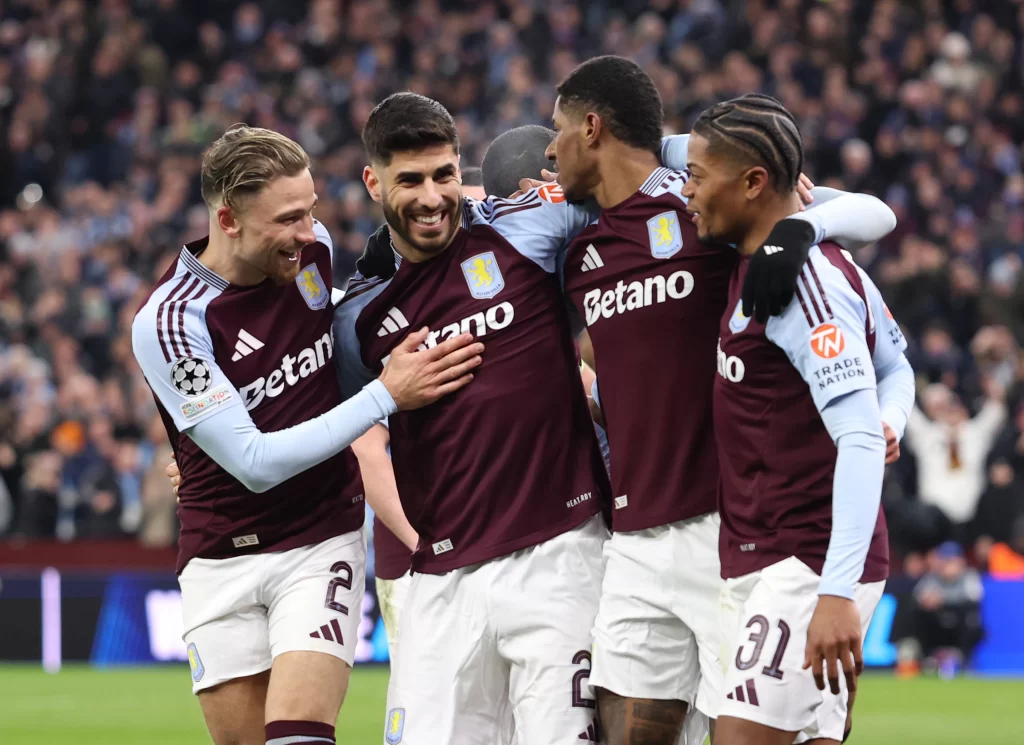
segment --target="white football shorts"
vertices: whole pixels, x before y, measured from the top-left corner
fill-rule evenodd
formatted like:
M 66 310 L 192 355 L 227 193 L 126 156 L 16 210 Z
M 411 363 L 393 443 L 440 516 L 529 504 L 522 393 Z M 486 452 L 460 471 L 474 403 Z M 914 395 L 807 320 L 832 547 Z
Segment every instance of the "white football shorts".
M 596 705 L 589 686 L 591 630 L 598 606 L 602 572 L 602 547 L 609 534 L 599 514 L 575 529 L 540 544 L 494 560 L 437 575 L 414 574 L 400 623 L 400 651 L 390 679 L 384 740 L 389 745 L 488 745 L 509 741 L 512 721 L 518 742 L 535 745 L 597 740 Z
M 837 697 L 829 689 L 818 691 L 810 669 L 803 669 L 808 628 L 817 603 L 820 576 L 796 557 L 791 557 L 754 573 L 725 581 L 722 597 L 723 661 L 726 692 L 720 706 L 720 715 L 734 717 L 797 733 L 794 744 L 818 738 L 842 741 L 847 714 L 846 676 L 840 675 L 841 692 Z M 883 593 L 885 581 L 857 585 L 855 600 L 861 616 L 862 634 L 866 634 L 873 613 Z
M 722 585 L 718 547 L 720 519 L 716 512 L 645 530 L 614 533 L 605 546 L 606 565 L 599 612 L 594 626 L 594 654 L 591 684 L 624 697 L 687 701 L 705 715 L 715 718 L 722 687 L 718 614 Z
M 397 656 L 397 645 L 399 625 L 399 621 L 412 580 L 410 573 L 408 571 L 396 579 L 375 579 L 378 603 L 388 641 L 389 651 L 389 657 L 392 667 Z
M 249 676 L 268 670 L 279 654 L 295 651 L 314 651 L 331 655 L 353 664 L 365 585 L 366 551 L 362 528 L 316 544 L 281 552 L 255 554 L 220 560 L 192 558 L 179 577 L 183 604 L 184 640 L 188 646 L 194 694 L 233 679 Z

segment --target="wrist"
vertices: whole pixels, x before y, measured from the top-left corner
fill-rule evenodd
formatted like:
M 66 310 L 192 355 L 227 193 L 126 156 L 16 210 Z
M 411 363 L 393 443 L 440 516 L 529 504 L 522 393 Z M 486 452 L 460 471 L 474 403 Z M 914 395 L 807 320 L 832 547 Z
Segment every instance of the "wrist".
M 390 391 L 382 379 L 378 378 L 367 385 L 363 389 L 377 405 L 378 409 L 378 421 L 382 420 L 398 411 L 398 407 Z

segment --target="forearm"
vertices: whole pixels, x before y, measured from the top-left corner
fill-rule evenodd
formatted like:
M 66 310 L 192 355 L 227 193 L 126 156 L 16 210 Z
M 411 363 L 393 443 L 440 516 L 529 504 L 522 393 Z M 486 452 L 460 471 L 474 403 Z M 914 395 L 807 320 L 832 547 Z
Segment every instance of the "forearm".
M 263 492 L 322 462 L 349 446 L 375 424 L 395 411 L 395 404 L 381 382 L 375 381 L 353 397 L 320 416 L 286 429 L 268 433 L 259 431 L 243 406 L 235 406 L 197 424 L 187 432 L 188 436 L 217 463 L 252 492 Z
M 812 191 L 813 201 L 808 209 L 790 217 L 811 223 L 816 233 L 815 243 L 832 240 L 849 249 L 880 240 L 895 228 L 897 220 L 895 214 L 885 203 L 873 196 L 862 194 L 853 194 L 825 187 L 815 187 Z
M 415 550 L 418 540 L 418 535 L 405 516 L 398 492 L 392 463 L 384 446 L 371 432 L 355 443 L 353 448 L 359 461 L 366 501 L 384 524 L 411 551 Z
M 831 535 L 818 593 L 853 599 L 856 585 L 861 578 L 877 520 L 883 479 L 886 444 L 881 427 L 881 419 L 875 390 L 868 389 L 852 393 L 828 406 L 822 413 L 823 420 L 838 449 L 833 484 L 833 507 Z
M 902 440 L 914 404 L 915 394 L 915 380 L 912 368 L 904 355 L 900 355 L 897 361 L 887 369 L 877 371 L 877 395 L 882 421 L 895 431 L 898 441 Z

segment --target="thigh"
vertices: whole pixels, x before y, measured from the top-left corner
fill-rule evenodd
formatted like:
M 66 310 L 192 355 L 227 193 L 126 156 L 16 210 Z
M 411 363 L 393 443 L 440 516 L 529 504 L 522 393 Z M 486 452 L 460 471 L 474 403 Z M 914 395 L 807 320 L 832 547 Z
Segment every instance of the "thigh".
M 492 583 L 493 576 L 480 576 L 485 566 L 474 570 L 455 570 L 444 575 L 417 574 L 412 577 L 400 627 L 399 654 L 393 664 L 388 690 L 384 740 L 391 745 L 493 745 L 501 740 L 509 717 L 508 668 L 498 655 L 493 633 L 487 622 L 486 596 L 481 588 Z
M 342 535 L 314 545 L 272 555 L 265 571 L 265 593 L 268 599 L 268 630 L 270 651 L 273 658 L 292 652 L 317 652 L 339 659 L 349 666 L 353 665 L 365 585 L 366 548 L 360 530 Z M 332 686 L 335 681 L 325 681 Z
M 211 688 L 204 689 L 198 693 L 199 702 L 214 745 L 264 745 L 264 715 L 270 672 L 263 672 L 256 675 L 234 679 Z
M 685 626 L 692 632 L 696 647 L 696 663 L 699 673 L 695 702 L 695 707 L 707 717 L 715 719 L 719 702 L 723 694 L 723 675 L 720 655 L 722 639 L 719 611 L 723 583 L 718 548 L 720 521 L 718 513 L 713 513 L 673 525 L 673 558 L 671 566 L 677 567 L 677 590 L 674 594 L 675 610 Z
M 182 596 L 184 640 L 187 646 L 194 694 L 232 680 L 250 677 L 270 669 L 272 661 L 269 644 L 267 611 L 261 600 L 259 591 L 264 555 L 255 555 L 224 560 L 191 559 L 179 577 Z
M 677 594 L 678 574 L 684 569 L 672 561 L 673 549 L 669 526 L 649 530 L 614 534 L 605 545 L 606 562 L 599 609 L 594 626 L 594 668 L 590 684 L 621 696 L 630 698 L 693 701 L 699 677 L 697 639 L 679 616 L 674 598 Z
M 602 525 L 589 523 L 527 551 L 505 558 L 492 592 L 499 651 L 510 666 L 510 694 L 518 742 L 535 745 L 597 739 L 596 706 L 590 683 L 592 630 L 599 603 L 605 533 Z

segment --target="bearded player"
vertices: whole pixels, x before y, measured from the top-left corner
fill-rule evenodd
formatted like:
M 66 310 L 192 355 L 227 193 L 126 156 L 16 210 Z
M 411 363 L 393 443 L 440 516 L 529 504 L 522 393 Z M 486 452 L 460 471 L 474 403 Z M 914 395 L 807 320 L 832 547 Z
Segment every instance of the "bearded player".
M 882 592 L 888 569 L 887 533 L 879 501 L 887 447 L 882 422 L 902 432 L 913 401 L 913 374 L 903 354 L 906 343 L 874 284 L 835 243 L 823 241 L 813 248 L 801 273 L 796 296 L 779 316 L 764 321 L 743 315 L 741 293 L 751 255 L 770 238 L 776 223 L 799 208 L 795 187 L 803 161 L 803 144 L 793 117 L 773 98 L 751 95 L 711 107 L 698 118 L 689 146 L 690 179 L 684 188 L 702 241 L 734 244 L 741 258 L 730 277 L 728 302 L 721 320 L 713 414 L 723 481 L 720 494 L 722 575 L 725 579 L 721 621 L 728 655 L 715 745 L 787 745 L 804 742 L 841 742 L 849 703 L 863 667 L 862 639 Z
M 311 215 L 316 202 L 307 154 L 295 142 L 270 130 L 241 126 L 231 129 L 203 155 L 202 192 L 210 211 L 210 237 L 185 246 L 135 317 L 132 329 L 133 350 L 155 398 L 184 478 L 180 491 L 179 579 L 192 680 L 215 744 L 275 745 L 334 742 L 334 724 L 347 687 L 353 657 L 364 578 L 363 491 L 349 444 L 389 414 L 427 404 L 468 384 L 482 348 L 465 335 L 423 353 L 413 351 L 429 334 L 424 328 L 400 343 L 381 376 L 342 404 L 333 369 L 330 238 Z
M 607 564 L 595 633 L 592 684 L 597 689 L 602 720 L 610 745 L 629 743 L 642 734 L 649 742 L 674 745 L 691 707 L 714 719 L 722 686 L 717 611 L 721 589 L 716 502 L 719 475 L 712 426 L 711 394 L 716 374 L 717 325 L 726 305 L 729 279 L 738 257 L 727 245 L 699 240 L 682 192 L 687 174 L 660 166 L 662 104 L 652 80 L 637 64 L 620 57 L 599 57 L 583 63 L 559 85 L 554 121 L 558 134 L 548 153 L 557 159 L 560 183 L 568 200 L 595 199 L 603 209 L 600 219 L 574 239 L 563 265 L 564 287 L 586 323 L 594 349 L 603 417 L 610 441 L 614 534 L 605 549 Z M 796 271 L 809 246 L 825 233 L 863 242 L 880 238 L 893 227 L 892 212 L 876 199 L 816 188 L 813 209 L 779 216 L 757 262 L 782 265 L 768 271 Z M 685 139 L 667 140 L 666 148 L 685 147 Z M 766 315 L 772 304 L 760 303 L 754 307 Z

